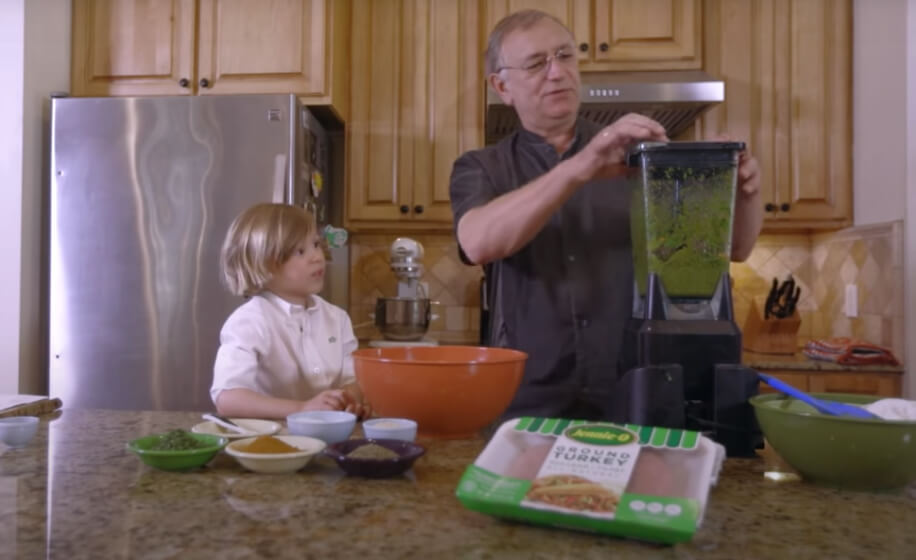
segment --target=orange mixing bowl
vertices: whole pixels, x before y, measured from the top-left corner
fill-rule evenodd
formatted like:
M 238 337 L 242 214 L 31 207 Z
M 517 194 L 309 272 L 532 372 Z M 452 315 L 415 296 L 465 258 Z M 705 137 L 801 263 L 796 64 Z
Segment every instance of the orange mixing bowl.
M 415 420 L 418 424 L 418 434 L 425 436 L 447 438 L 462 438 L 471 436 L 498 418 L 510 403 L 521 381 L 527 354 L 510 349 L 466 346 L 416 346 L 360 349 L 353 353 L 356 378 L 363 393 L 377 415 L 387 417 L 401 417 Z

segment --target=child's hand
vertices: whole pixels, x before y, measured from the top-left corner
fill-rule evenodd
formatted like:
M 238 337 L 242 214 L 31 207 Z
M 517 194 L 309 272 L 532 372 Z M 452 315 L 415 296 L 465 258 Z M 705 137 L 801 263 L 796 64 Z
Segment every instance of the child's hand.
M 357 400 L 346 407 L 345 411 L 355 414 L 358 420 L 365 420 L 371 417 L 372 413 L 372 409 L 368 402 L 366 402 Z
M 349 407 L 355 404 L 352 396 L 346 391 L 341 389 L 323 391 L 313 398 L 305 402 L 301 410 L 349 410 Z
M 365 420 L 370 418 L 373 412 L 368 402 L 364 398 L 358 385 L 354 382 L 343 387 L 344 391 L 348 394 L 349 400 L 348 404 L 345 410 L 356 415 L 359 420 Z

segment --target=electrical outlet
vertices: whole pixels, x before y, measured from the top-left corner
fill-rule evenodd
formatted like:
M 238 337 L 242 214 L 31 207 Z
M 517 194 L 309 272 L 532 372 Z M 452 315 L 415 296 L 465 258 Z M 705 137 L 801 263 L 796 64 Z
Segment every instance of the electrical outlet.
M 849 318 L 857 317 L 858 313 L 858 297 L 857 286 L 854 284 L 847 284 L 845 290 L 845 300 L 844 305 L 845 315 Z

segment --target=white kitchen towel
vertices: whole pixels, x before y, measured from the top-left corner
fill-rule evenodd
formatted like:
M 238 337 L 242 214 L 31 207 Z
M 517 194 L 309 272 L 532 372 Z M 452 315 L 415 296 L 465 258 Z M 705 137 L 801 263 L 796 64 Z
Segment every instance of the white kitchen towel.
M 887 398 L 876 401 L 863 407 L 867 410 L 886 420 L 895 420 L 916 421 L 916 401 L 892 398 Z

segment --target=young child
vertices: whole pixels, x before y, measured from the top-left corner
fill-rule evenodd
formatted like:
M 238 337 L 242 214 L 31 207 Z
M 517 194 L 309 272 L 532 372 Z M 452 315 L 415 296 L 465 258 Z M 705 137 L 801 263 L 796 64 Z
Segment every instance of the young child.
M 222 248 L 220 263 L 223 281 L 231 292 L 250 299 L 234 311 L 222 326 L 210 395 L 220 414 L 234 417 L 281 418 L 301 410 L 346 410 L 365 418 L 371 413 L 364 402 L 355 381 L 351 354 L 358 345 L 347 313 L 317 296 L 324 283 L 325 257 L 313 215 L 303 208 L 282 204 L 259 204 L 243 212 L 230 227 Z

